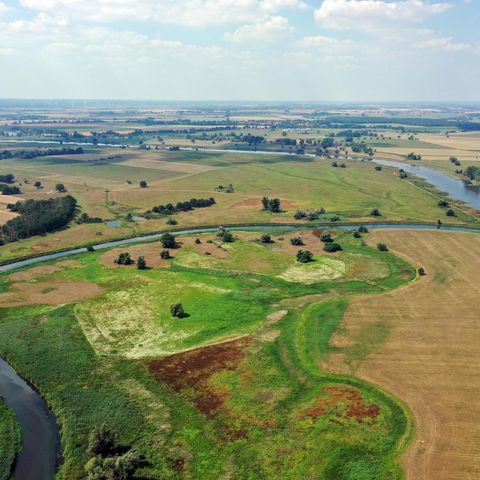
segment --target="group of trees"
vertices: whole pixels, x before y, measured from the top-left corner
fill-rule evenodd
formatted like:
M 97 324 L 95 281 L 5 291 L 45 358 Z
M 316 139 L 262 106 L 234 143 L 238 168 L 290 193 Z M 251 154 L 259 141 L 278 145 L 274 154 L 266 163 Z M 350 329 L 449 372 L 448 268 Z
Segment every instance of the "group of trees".
M 86 213 L 81 213 L 83 214 L 79 216 L 76 221 L 77 224 L 88 223 L 102 223 L 103 221 L 104 220 L 100 217 L 91 217 Z
M 0 175 L 0 182 L 5 183 L 14 183 L 15 179 L 14 175 L 12 174 L 8 174 L 4 175 Z
M 5 150 L 0 152 L 0 159 L 20 158 L 25 159 L 32 159 L 38 157 L 64 155 L 81 154 L 85 153 L 82 147 L 64 147 L 60 149 L 42 149 L 20 150 Z
M 408 154 L 406 158 L 409 160 L 421 160 L 421 155 L 417 154 L 416 154 L 413 152 L 412 152 Z
M 232 193 L 234 192 L 234 188 L 232 184 L 230 183 L 228 186 L 218 185 L 215 190 L 219 192 L 226 193 Z
M 117 433 L 103 425 L 102 426 L 94 428 L 90 434 L 87 452 L 90 457 L 85 466 L 85 470 L 88 480 L 133 480 L 138 469 L 146 465 L 145 457 L 134 449 L 129 446 L 119 445 Z
M 130 253 L 126 252 L 123 252 L 119 254 L 119 255 L 114 261 L 115 264 L 128 266 L 136 263 L 136 265 L 137 269 L 142 270 L 143 270 L 147 269 L 147 265 L 144 257 L 140 255 L 135 263 L 133 259 L 132 260 Z
M 264 211 L 269 211 L 273 213 L 277 213 L 280 212 L 281 206 L 281 204 L 280 199 L 276 198 L 270 199 L 266 196 L 264 196 L 261 201 L 262 202 L 262 206 Z
M 21 192 L 20 188 L 16 186 L 12 186 L 4 183 L 0 183 L 0 193 L 4 195 L 13 195 L 20 194 Z
M 294 218 L 298 220 L 305 219 L 309 221 L 319 220 L 320 216 L 325 214 L 326 210 L 322 207 L 319 209 L 308 209 L 304 211 L 305 210 L 297 210 L 294 215 Z
M 5 242 L 13 242 L 19 239 L 30 237 L 35 235 L 44 234 L 57 229 L 65 227 L 73 219 L 77 212 L 77 202 L 72 196 L 68 195 L 60 198 L 53 198 L 46 200 L 35 200 L 31 199 L 13 204 L 8 205 L 9 209 L 21 215 L 8 221 L 1 228 L 1 239 Z
M 312 261 L 313 259 L 313 254 L 311 251 L 305 250 L 299 250 L 296 256 L 297 262 L 302 263 L 308 263 Z
M 469 179 L 473 181 L 477 181 L 480 180 L 480 167 L 474 166 L 468 166 L 465 170 L 465 176 Z
M 206 199 L 199 199 L 193 198 L 187 201 L 177 202 L 175 206 L 171 203 L 168 203 L 164 205 L 154 206 L 151 211 L 146 213 L 154 213 L 164 215 L 171 215 L 179 212 L 183 212 L 190 211 L 196 208 L 204 208 L 212 206 L 216 203 L 214 198 L 211 197 Z

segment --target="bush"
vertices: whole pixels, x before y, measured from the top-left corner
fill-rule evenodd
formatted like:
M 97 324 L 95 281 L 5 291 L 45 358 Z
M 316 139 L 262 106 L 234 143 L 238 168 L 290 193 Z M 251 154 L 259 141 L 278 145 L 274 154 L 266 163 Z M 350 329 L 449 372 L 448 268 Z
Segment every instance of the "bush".
M 325 243 L 332 242 L 333 240 L 330 233 L 325 231 L 326 232 L 322 232 L 319 238 L 321 239 L 319 240 Z
M 438 206 L 442 208 L 447 208 L 449 207 L 449 203 L 448 202 L 444 200 L 441 200 L 438 202 Z
M 90 245 L 88 247 L 87 245 L 87 250 L 88 252 L 92 252 L 95 251 L 94 246 Z
M 353 237 L 356 238 L 361 238 L 361 235 L 359 231 L 357 230 L 353 232 Z
M 184 318 L 185 316 L 185 312 L 182 304 L 181 303 L 177 303 L 170 306 L 170 312 L 172 316 L 172 317 L 179 318 Z
M 200 244 L 202 243 L 200 239 L 198 238 L 195 239 L 195 244 L 199 245 Z
M 129 253 L 127 252 L 123 252 L 119 254 L 119 255 L 114 261 L 114 263 L 121 265 L 130 265 L 134 263 Z
M 88 448 L 87 450 L 90 455 L 101 456 L 107 456 L 113 454 L 115 450 L 115 445 L 118 439 L 118 435 L 104 424 L 94 428 L 91 432 L 89 436 Z
M 171 225 L 177 225 L 178 223 L 178 221 L 177 220 L 173 218 L 169 218 L 166 222 L 166 224 Z
M 145 270 L 147 267 L 146 262 L 143 256 L 139 256 L 141 257 L 138 257 L 136 264 L 137 265 L 137 269 L 141 270 Z
M 380 165 L 376 165 L 375 168 L 376 171 L 382 171 L 382 166 Z
M 270 234 L 263 234 L 260 238 L 260 242 L 263 243 L 273 243 L 273 241 Z
M 232 233 L 228 231 L 226 231 L 223 236 L 222 238 L 223 242 L 227 243 L 231 243 L 234 242 L 235 239 Z
M 324 246 L 324 251 L 331 253 L 338 251 L 341 251 L 342 249 L 341 245 L 340 245 L 337 243 L 326 243 Z
M 455 217 L 456 215 L 454 211 L 455 210 L 449 209 L 446 211 L 446 215 L 450 217 Z
M 298 237 L 293 237 L 290 239 L 290 243 L 295 246 L 300 246 L 304 245 L 303 239 L 302 238 L 297 236 Z
M 378 243 L 377 245 L 377 249 L 382 252 L 387 252 L 388 250 L 388 248 L 386 244 L 382 243 Z
M 381 214 L 378 208 L 375 208 L 371 210 L 370 214 L 371 216 L 375 216 L 376 217 L 381 216 Z
M 160 253 L 160 258 L 163 259 L 167 260 L 172 258 L 170 254 L 169 250 L 162 250 Z
M 298 262 L 303 263 L 308 263 L 312 261 L 313 259 L 313 253 L 309 251 L 307 251 L 299 250 L 297 253 L 296 258 Z
M 175 236 L 169 233 L 165 233 L 160 237 L 160 241 L 164 249 L 172 248 L 176 248 L 177 244 L 176 243 Z
M 147 188 L 147 186 L 148 186 L 146 181 L 144 180 L 140 181 L 139 184 L 140 188 Z
M 421 277 L 422 276 L 426 275 L 426 273 L 423 267 L 421 267 L 418 269 L 418 273 Z
M 56 191 L 61 192 L 65 192 L 67 191 L 64 185 L 65 184 L 59 183 L 57 185 L 56 183 L 55 189 Z
M 362 226 L 359 227 L 358 230 L 359 233 L 368 233 L 369 231 L 367 227 L 362 225 Z

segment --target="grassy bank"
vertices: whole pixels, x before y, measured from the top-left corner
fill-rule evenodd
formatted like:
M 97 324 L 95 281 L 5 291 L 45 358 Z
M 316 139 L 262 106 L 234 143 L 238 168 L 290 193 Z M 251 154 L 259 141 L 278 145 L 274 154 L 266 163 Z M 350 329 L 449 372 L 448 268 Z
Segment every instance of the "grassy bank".
M 11 479 L 12 468 L 15 458 L 21 447 L 21 435 L 19 426 L 15 415 L 12 410 L 11 411 L 0 397 L 0 480 L 7 480 Z

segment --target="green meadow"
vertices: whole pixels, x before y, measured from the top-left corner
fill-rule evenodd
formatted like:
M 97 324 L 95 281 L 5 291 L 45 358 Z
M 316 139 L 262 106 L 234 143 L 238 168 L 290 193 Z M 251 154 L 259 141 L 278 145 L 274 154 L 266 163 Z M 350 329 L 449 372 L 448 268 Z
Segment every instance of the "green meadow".
M 77 255 L 71 263 L 53 262 L 42 267 L 2 277 L 2 296 L 26 283 L 36 292 L 49 298 L 48 305 L 26 293 L 18 306 L 0 310 L 0 352 L 18 371 L 36 385 L 56 415 L 60 425 L 65 461 L 58 478 L 71 480 L 85 478 L 86 449 L 89 432 L 103 422 L 118 431 L 121 444 L 132 445 L 146 455 L 148 462 L 140 473 L 144 479 L 214 479 L 231 477 L 248 479 L 305 478 L 352 479 L 401 479 L 398 458 L 412 428 L 406 409 L 387 393 L 353 377 L 330 374 L 323 369 L 323 361 L 331 351 L 330 343 L 351 295 L 385 292 L 415 279 L 415 269 L 395 255 L 368 247 L 348 230 L 334 238 L 344 249 L 338 254 L 323 253 L 319 239 L 307 240 L 318 243 L 313 263 L 298 264 L 284 236 L 273 236 L 274 244 L 259 244 L 259 234 L 238 234 L 235 242 L 228 245 L 201 235 L 202 247 L 222 250 L 222 257 L 199 252 L 186 239 L 165 266 L 142 270 L 105 263 L 106 251 Z M 66 288 L 72 282 L 94 283 L 102 289 L 90 298 L 55 303 L 52 290 Z M 171 318 L 169 305 L 181 301 L 187 314 L 186 318 Z M 149 254 L 162 251 L 161 244 L 148 244 Z
M 0 480 L 10 480 L 12 468 L 16 455 L 20 449 L 21 442 L 20 435 L 20 429 L 14 413 L 10 410 L 0 397 Z

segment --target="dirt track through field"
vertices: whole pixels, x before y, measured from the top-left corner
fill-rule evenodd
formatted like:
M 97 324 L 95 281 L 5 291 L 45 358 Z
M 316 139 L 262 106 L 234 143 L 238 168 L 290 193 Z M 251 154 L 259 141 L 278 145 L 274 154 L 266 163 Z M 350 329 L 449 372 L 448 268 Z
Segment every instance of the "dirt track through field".
M 404 401 L 413 412 L 416 425 L 415 438 L 403 457 L 402 463 L 408 480 L 463 480 L 480 478 L 480 318 L 478 314 L 478 303 L 480 296 L 480 235 L 475 233 L 401 230 L 397 231 L 379 231 L 369 235 L 369 243 L 385 242 L 390 249 L 415 265 L 424 267 L 428 274 L 418 281 L 396 291 L 378 296 L 352 298 L 338 334 L 332 340 L 332 344 L 342 349 L 343 353 L 332 354 L 327 362 L 329 370 L 351 372 L 388 390 Z M 374 332 L 381 330 L 389 332 L 382 340 L 373 340 Z

